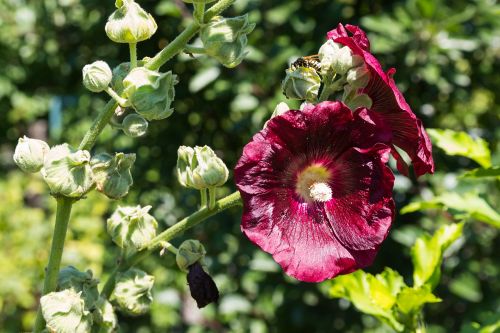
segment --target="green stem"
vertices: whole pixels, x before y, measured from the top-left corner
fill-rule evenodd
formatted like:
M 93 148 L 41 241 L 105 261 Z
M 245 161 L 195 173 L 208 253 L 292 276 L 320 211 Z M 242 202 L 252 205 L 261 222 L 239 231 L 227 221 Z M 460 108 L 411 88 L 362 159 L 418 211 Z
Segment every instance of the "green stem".
M 206 53 L 204 48 L 202 47 L 198 47 L 194 46 L 187 44 L 189 45 L 186 45 L 184 50 L 186 53 L 197 54 L 204 54 Z
M 130 70 L 135 69 L 133 68 L 137 67 L 137 43 L 129 43 L 130 59 Z
M 68 226 L 72 205 L 74 201 L 70 198 L 64 197 L 59 197 L 57 200 L 56 218 L 48 264 L 46 268 L 43 291 L 42 295 L 45 295 L 56 290 L 59 270 Z M 40 306 L 39 306 L 34 328 L 34 332 L 41 332 L 45 327 L 45 323 Z
M 213 187 L 208 189 L 208 194 L 209 200 L 208 207 L 209 209 L 213 209 L 215 205 L 216 199 L 216 187 Z
M 105 90 L 105 92 L 117 102 L 121 107 L 125 107 L 129 106 L 128 103 L 127 99 L 120 97 L 111 87 L 107 87 Z
M 198 3 L 194 2 L 193 4 L 194 10 L 193 14 L 195 21 L 197 21 L 201 26 L 204 22 L 205 6 L 205 3 Z
M 183 50 L 188 42 L 189 42 L 200 29 L 200 25 L 195 21 L 188 25 L 184 31 L 179 35 L 168 45 L 147 62 L 144 66 L 145 67 L 152 70 L 157 70 L 164 64 L 174 56 Z M 216 4 L 206 11 L 204 17 L 206 21 L 218 15 L 227 8 L 233 4 L 236 0 L 219 0 Z
M 323 88 L 323 89 L 319 97 L 319 102 L 325 101 L 329 98 L 331 94 L 339 90 L 341 90 L 346 81 L 345 77 L 343 76 L 336 80 L 335 79 L 335 75 L 330 82 L 325 82 Z
M 99 135 L 105 127 L 109 122 L 113 115 L 116 108 L 117 108 L 118 104 L 115 100 L 110 100 L 101 111 L 91 126 L 92 127 L 88 130 L 79 146 L 79 150 L 90 150 L 94 145 Z
M 201 200 L 200 207 L 203 207 L 207 205 L 207 189 L 202 189 L 200 190 Z
M 122 261 L 109 277 L 101 292 L 101 296 L 108 299 L 114 288 L 116 275 L 120 272 L 124 271 L 138 263 L 153 252 L 156 249 L 161 246 L 162 242 L 167 242 L 212 216 L 217 214 L 227 209 L 241 204 L 241 198 L 239 192 L 235 192 L 217 201 L 213 209 L 208 209 L 208 207 L 203 207 L 199 210 L 175 224 L 158 235 L 149 242 L 144 248 L 144 250 L 137 252 L 125 260 Z
M 165 249 L 174 254 L 177 255 L 178 250 L 174 245 L 169 242 L 163 241 L 165 242 L 161 242 L 160 246 L 164 249 Z

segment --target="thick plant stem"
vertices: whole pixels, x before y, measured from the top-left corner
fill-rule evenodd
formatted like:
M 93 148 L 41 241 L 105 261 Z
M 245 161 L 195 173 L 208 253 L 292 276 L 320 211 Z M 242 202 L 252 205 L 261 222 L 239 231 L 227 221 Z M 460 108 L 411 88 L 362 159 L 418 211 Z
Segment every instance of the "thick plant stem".
M 198 3 L 194 2 L 193 5 L 194 6 L 194 10 L 193 14 L 194 18 L 200 25 L 204 23 L 205 4 L 206 3 Z
M 241 197 L 239 192 L 235 192 L 215 202 L 214 209 L 208 209 L 208 207 L 203 207 L 199 210 L 175 224 L 158 235 L 149 242 L 144 248 L 144 249 L 134 254 L 122 261 L 109 277 L 101 292 L 101 296 L 107 299 L 111 294 L 114 288 L 116 275 L 120 272 L 126 270 L 135 265 L 149 255 L 155 250 L 161 247 L 162 243 L 166 242 L 178 236 L 185 231 L 195 226 L 208 218 L 221 212 L 227 209 L 241 204 Z
M 90 150 L 94 145 L 98 137 L 102 131 L 109 122 L 113 115 L 116 108 L 117 108 L 118 104 L 115 100 L 110 100 L 101 111 L 97 117 L 92 124 L 90 129 L 88 130 L 79 146 L 79 150 Z
M 137 43 L 129 43 L 130 59 L 130 70 L 135 69 L 133 68 L 137 67 Z
M 43 291 L 42 295 L 45 295 L 56 290 L 59 270 L 63 251 L 66 234 L 73 202 L 73 199 L 65 197 L 59 197 L 57 200 L 57 205 L 56 218 L 48 264 L 46 268 Z M 34 332 L 41 332 L 45 327 L 45 323 L 42 314 L 40 305 L 39 307 L 34 328 Z

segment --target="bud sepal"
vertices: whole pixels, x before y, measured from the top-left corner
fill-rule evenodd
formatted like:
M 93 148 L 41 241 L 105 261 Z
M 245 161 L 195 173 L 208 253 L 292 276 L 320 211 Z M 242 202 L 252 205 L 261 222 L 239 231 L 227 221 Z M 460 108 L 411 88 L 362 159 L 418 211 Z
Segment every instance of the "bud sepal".
M 118 199 L 123 197 L 128 194 L 129 189 L 133 183 L 133 179 L 131 174 L 131 170 L 136 158 L 135 154 L 116 153 L 114 157 L 106 153 L 102 153 L 93 157 L 90 163 L 94 177 L 97 190 L 112 199 Z

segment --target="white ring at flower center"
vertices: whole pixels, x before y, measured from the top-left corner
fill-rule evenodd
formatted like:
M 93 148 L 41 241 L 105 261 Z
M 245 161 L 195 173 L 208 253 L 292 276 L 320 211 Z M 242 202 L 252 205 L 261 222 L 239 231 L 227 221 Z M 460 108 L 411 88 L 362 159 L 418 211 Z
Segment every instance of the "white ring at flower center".
M 332 197 L 332 191 L 330 187 L 327 183 L 321 182 L 314 182 L 309 188 L 309 194 L 310 198 L 314 200 L 314 201 L 323 202 L 329 201 Z

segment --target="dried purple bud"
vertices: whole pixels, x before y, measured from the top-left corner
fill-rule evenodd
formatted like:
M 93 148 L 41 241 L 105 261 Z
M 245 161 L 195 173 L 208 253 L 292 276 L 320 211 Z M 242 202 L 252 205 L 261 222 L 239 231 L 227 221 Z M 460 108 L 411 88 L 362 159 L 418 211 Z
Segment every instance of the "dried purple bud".
M 196 263 L 188 267 L 189 271 L 187 275 L 187 280 L 190 290 L 192 298 L 196 301 L 198 308 L 202 308 L 209 304 L 218 300 L 219 296 L 219 292 L 216 285 L 211 276 L 206 273 L 199 262 Z

